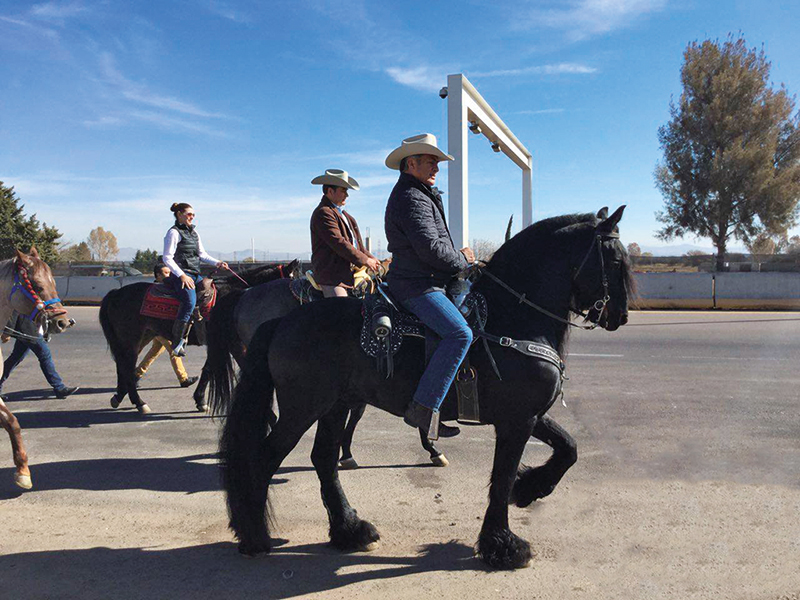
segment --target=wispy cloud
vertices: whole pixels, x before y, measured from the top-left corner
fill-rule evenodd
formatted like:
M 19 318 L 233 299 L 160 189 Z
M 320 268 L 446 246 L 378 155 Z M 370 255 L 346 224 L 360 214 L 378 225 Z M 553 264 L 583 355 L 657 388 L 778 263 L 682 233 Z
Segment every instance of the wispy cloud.
M 191 103 L 173 97 L 161 95 L 153 92 L 144 85 L 136 83 L 126 78 L 119 70 L 112 55 L 108 52 L 102 52 L 100 56 L 101 70 L 106 82 L 116 87 L 125 99 L 141 103 L 156 108 L 170 110 L 193 116 L 208 118 L 218 118 L 225 117 L 225 115 L 204 110 Z
M 214 14 L 223 18 L 239 24 L 247 24 L 252 22 L 252 17 L 237 8 L 226 2 L 214 0 L 210 0 L 206 5 L 209 11 Z
M 546 9 L 536 8 L 515 19 L 511 26 L 516 29 L 529 29 L 537 27 L 544 27 L 562 30 L 571 41 L 579 41 L 627 27 L 640 18 L 660 11 L 666 6 L 667 0 L 572 0 L 568 3 L 559 2 L 556 8 Z
M 333 163 L 337 163 L 344 166 L 334 168 L 343 168 L 348 171 L 348 165 L 355 165 L 367 167 L 383 167 L 386 156 L 391 152 L 392 148 L 380 148 L 378 149 L 355 152 L 335 153 L 305 157 L 305 160 L 322 161 Z
M 58 41 L 59 37 L 58 32 L 52 29 L 34 24 L 26 20 L 22 19 L 0 16 L 0 21 L 25 28 L 33 33 L 44 36 L 54 41 Z
M 102 127 L 115 126 L 120 124 L 124 121 L 118 117 L 114 116 L 104 116 L 94 119 L 84 120 L 83 124 L 88 127 Z
M 391 67 L 384 70 L 396 82 L 409 87 L 424 91 L 438 91 L 442 86 L 446 84 L 446 77 L 447 73 L 444 68 L 425 66 L 411 68 Z
M 574 63 L 560 63 L 548 65 L 534 66 L 512 69 L 496 70 L 485 72 L 479 72 L 469 73 L 470 77 L 476 78 L 533 75 L 583 74 L 590 74 L 598 72 L 596 68 Z
M 162 128 L 177 131 L 186 131 L 205 134 L 217 137 L 230 137 L 227 133 L 218 130 L 203 124 L 159 113 L 148 111 L 133 111 L 128 114 L 133 118 L 155 124 Z
M 88 12 L 88 8 L 83 2 L 49 2 L 34 5 L 30 10 L 30 14 L 35 17 L 44 19 L 61 20 L 79 15 Z

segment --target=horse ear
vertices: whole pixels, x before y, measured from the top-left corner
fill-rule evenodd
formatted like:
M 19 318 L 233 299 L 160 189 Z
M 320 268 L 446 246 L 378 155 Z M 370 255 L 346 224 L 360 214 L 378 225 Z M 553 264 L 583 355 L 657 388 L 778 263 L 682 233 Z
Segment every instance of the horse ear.
M 619 222 L 626 207 L 626 205 L 622 205 L 609 217 L 602 221 L 597 227 L 598 231 L 608 232 L 610 233 Z
M 15 249 L 17 260 L 20 264 L 26 267 L 31 267 L 33 264 L 29 256 L 25 254 L 17 249 Z
M 603 220 L 607 218 L 608 216 L 608 208 L 607 206 L 602 208 L 597 212 L 597 218 Z
M 40 259 L 40 256 L 36 248 L 32 245 L 30 249 L 29 255 L 34 258 Z

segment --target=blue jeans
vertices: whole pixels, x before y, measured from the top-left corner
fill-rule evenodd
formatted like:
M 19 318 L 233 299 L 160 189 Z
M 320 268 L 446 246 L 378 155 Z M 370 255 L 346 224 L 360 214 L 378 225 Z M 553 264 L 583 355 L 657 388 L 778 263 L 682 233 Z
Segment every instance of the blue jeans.
M 434 411 L 438 411 L 472 342 L 473 335 L 463 316 L 443 292 L 432 292 L 406 300 L 403 305 L 421 319 L 423 323 L 437 333 L 442 339 L 432 356 L 423 374 L 413 397 L 414 401 Z
M 197 301 L 196 290 L 188 287 L 181 287 L 181 279 L 172 273 L 164 282 L 175 291 L 177 299 L 182 303 L 175 321 L 189 322 Z M 184 273 L 193 280 L 196 285 L 204 278 L 200 275 Z
M 36 342 L 32 342 L 16 339 L 13 349 L 11 353 L 4 363 L 4 371 L 0 385 L 7 379 L 13 370 L 24 358 L 30 350 L 36 355 L 39 361 L 41 369 L 48 383 L 57 391 L 65 387 L 63 382 L 56 370 L 48 344 L 40 334 Z

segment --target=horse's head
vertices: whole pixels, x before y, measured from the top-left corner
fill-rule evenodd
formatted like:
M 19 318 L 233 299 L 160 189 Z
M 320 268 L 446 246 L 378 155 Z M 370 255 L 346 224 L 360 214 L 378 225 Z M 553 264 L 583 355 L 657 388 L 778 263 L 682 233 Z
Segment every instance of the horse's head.
M 609 217 L 607 207 L 597 213 L 597 223 L 587 231 L 585 248 L 577 248 L 573 256 L 573 295 L 575 308 L 588 311 L 586 319 L 612 332 L 628 322 L 628 299 L 633 290 L 633 283 L 627 253 L 619 238 L 618 224 L 626 207 L 622 205 Z
M 47 331 L 60 334 L 75 323 L 69 317 L 58 296 L 55 282 L 49 267 L 40 257 L 36 248 L 32 247 L 29 255 L 16 250 L 14 285 L 10 297 L 11 305 L 17 312 L 28 317 Z
M 283 267 L 284 276 L 289 278 L 294 279 L 301 277 L 302 273 L 301 264 L 301 260 L 298 258 L 296 258 Z

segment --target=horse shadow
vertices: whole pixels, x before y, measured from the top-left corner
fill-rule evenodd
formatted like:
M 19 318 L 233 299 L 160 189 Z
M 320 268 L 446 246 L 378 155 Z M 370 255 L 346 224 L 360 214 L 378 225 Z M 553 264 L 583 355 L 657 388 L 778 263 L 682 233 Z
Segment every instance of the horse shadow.
M 134 406 L 123 404 L 119 409 L 63 410 L 36 412 L 35 411 L 16 414 L 23 430 L 28 429 L 59 429 L 86 428 L 94 426 L 135 422 L 143 422 L 172 421 L 188 419 L 209 419 L 213 417 L 206 413 L 199 413 L 193 408 L 188 408 L 184 411 L 164 412 L 155 412 L 145 416 L 138 413 Z
M 31 465 L 34 482 L 34 492 L 24 492 L 11 484 L 13 468 L 0 469 L 0 500 L 17 497 L 25 493 L 72 489 L 88 491 L 111 491 L 142 490 L 162 492 L 179 492 L 187 494 L 222 490 L 216 452 L 178 457 L 162 458 L 151 457 L 145 458 L 94 459 L 52 462 Z M 312 466 L 282 467 L 273 479 L 272 484 L 286 483 L 288 479 L 277 476 L 314 470 Z
M 457 540 L 424 546 L 413 556 L 381 556 L 377 552 L 344 554 L 323 544 L 276 547 L 265 559 L 246 560 L 239 555 L 233 543 L 215 543 L 172 549 L 160 549 L 151 547 L 114 549 L 102 547 L 10 554 L 0 557 L 0 571 L 8 576 L 3 588 L 9 597 L 54 597 L 87 600 L 121 597 L 132 599 L 170 598 L 174 600 L 205 598 L 225 598 L 231 600 L 250 600 L 255 597 L 278 599 L 304 598 L 316 593 L 334 590 L 346 595 L 349 587 L 379 580 L 379 589 L 388 590 L 385 586 L 410 585 L 415 575 L 440 572 L 473 571 L 489 571 L 474 555 L 473 548 Z M 392 582 L 401 578 L 408 580 Z

